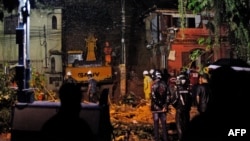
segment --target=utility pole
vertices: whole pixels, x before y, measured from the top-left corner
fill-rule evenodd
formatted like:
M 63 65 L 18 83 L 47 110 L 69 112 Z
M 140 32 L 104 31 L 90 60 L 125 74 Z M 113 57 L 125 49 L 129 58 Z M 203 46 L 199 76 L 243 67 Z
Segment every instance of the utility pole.
M 18 12 L 19 12 L 18 22 L 18 26 L 16 29 L 16 43 L 17 43 L 19 47 L 18 54 L 18 64 L 16 67 L 16 79 L 18 87 L 17 96 L 18 103 L 19 102 L 33 102 L 34 100 L 34 95 L 33 90 L 29 89 L 29 83 L 31 75 L 30 70 L 30 21 L 29 17 L 30 15 L 30 5 L 29 0 L 20 0 Z
M 40 39 L 40 45 L 45 47 L 45 68 L 49 67 L 48 66 L 48 62 L 47 57 L 48 59 L 47 54 L 47 47 L 46 34 L 46 27 L 44 24 L 43 31 L 44 35 L 43 33 L 44 37 L 44 39 L 42 43 Z M 39 38 L 41 38 L 40 35 L 39 33 Z
M 126 30 L 125 25 L 125 0 L 121 0 L 121 24 L 122 22 L 121 31 L 121 62 L 119 67 L 120 67 L 121 76 L 120 89 L 121 94 L 123 97 L 126 93 L 126 54 L 125 37 L 125 28 Z

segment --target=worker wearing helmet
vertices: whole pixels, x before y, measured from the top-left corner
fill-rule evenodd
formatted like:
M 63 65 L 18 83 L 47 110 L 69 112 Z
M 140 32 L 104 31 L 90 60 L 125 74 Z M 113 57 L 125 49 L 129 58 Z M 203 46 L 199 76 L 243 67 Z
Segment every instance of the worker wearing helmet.
M 151 97 L 150 109 L 152 113 L 153 123 L 154 130 L 153 128 L 154 134 L 154 139 L 155 141 L 159 141 L 161 136 L 161 137 L 163 141 L 167 141 L 167 135 L 168 137 L 166 130 L 167 132 L 166 115 L 167 117 L 166 113 L 168 109 L 168 98 L 167 93 L 168 95 L 167 87 L 166 83 L 162 80 L 162 76 L 160 72 L 155 72 L 154 76 L 152 77 L 154 78 L 153 83 L 151 89 L 151 94 L 150 99 Z M 160 129 L 161 127 L 161 131 L 164 131 L 164 132 L 161 132 L 161 135 L 160 134 Z M 161 126 L 160 124 L 161 122 Z
M 76 85 L 77 81 L 72 77 L 72 74 L 69 70 L 66 74 L 66 75 L 64 83 L 75 83 Z
M 149 74 L 149 75 L 151 78 L 152 79 L 155 72 L 155 70 L 154 69 L 150 69 Z
M 88 80 L 88 85 L 87 94 L 89 97 L 89 102 L 94 102 L 95 104 L 98 100 L 97 91 L 97 85 L 96 87 L 97 82 L 96 81 L 93 77 L 93 75 L 91 71 L 89 71 L 87 72 Z
M 192 94 L 190 90 L 190 82 L 188 76 L 185 74 L 181 74 L 176 77 L 176 90 L 175 94 L 172 98 L 171 103 L 175 109 L 176 113 L 175 112 L 175 117 L 177 132 L 178 138 L 179 140 L 183 140 L 183 136 L 187 131 L 188 125 L 189 127 L 190 116 L 190 112 L 192 104 L 192 100 L 193 100 Z
M 144 70 L 143 73 L 144 80 L 143 81 L 144 90 L 145 100 L 148 101 L 150 100 L 150 96 L 151 88 L 152 80 L 150 76 L 149 77 L 149 72 L 146 70 Z

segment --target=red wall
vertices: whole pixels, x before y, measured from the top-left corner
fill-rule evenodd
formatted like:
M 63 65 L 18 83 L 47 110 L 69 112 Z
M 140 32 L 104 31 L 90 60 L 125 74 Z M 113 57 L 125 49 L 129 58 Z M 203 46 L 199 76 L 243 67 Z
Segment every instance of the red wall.
M 170 49 L 175 51 L 175 60 L 168 60 L 168 65 L 169 71 L 174 70 L 176 70 L 178 72 L 181 68 L 182 67 L 183 67 L 182 57 L 182 53 L 185 52 L 189 52 L 194 49 L 201 48 L 206 49 L 203 47 L 199 46 L 196 44 L 189 45 L 181 44 L 174 44 L 170 47 L 172 48 Z
M 189 29 L 184 29 L 177 32 L 176 38 L 174 42 L 172 43 L 171 48 L 170 50 L 174 50 L 175 52 L 175 59 L 174 61 L 170 60 L 168 60 L 168 70 L 171 71 L 175 70 L 178 74 L 179 72 L 179 71 L 183 66 L 182 57 L 182 53 L 185 52 L 189 52 L 193 50 L 194 49 L 200 48 L 205 50 L 206 49 L 205 45 L 199 45 L 197 41 L 199 38 L 204 37 L 204 38 L 208 37 L 209 33 L 209 31 L 205 28 L 187 28 Z M 218 48 L 218 53 L 216 56 L 215 60 L 221 58 L 228 57 L 229 52 L 229 47 L 228 43 L 221 43 L 219 50 Z M 225 36 L 226 34 L 225 32 L 221 31 L 221 36 Z M 184 35 L 184 39 L 183 37 L 182 35 Z

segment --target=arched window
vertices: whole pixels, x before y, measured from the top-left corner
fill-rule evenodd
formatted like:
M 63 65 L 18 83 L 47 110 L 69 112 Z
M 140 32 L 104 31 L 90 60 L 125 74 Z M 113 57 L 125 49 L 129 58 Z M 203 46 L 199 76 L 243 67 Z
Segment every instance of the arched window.
M 53 56 L 51 59 L 51 72 L 53 73 L 57 72 L 55 70 L 55 58 Z
M 57 20 L 56 16 L 53 16 L 52 19 L 52 29 L 57 29 Z

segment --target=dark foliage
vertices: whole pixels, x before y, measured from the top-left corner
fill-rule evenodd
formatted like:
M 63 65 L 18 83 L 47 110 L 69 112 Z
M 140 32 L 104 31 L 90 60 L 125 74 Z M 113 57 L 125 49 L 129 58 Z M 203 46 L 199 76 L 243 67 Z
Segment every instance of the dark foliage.
M 7 9 L 8 12 L 10 12 L 16 8 L 17 8 L 19 4 L 19 0 L 3 0 L 3 4 L 5 9 Z

